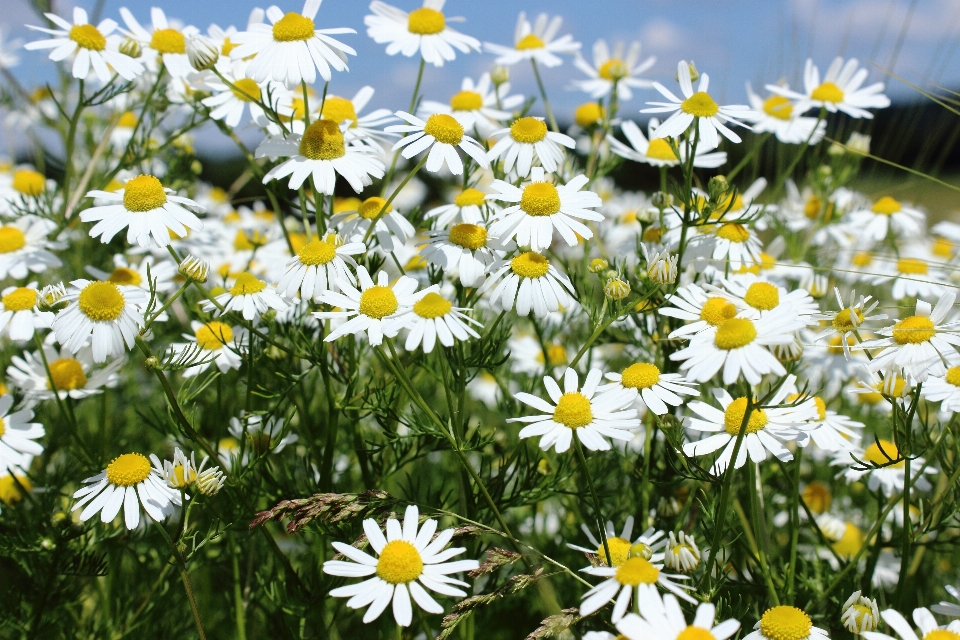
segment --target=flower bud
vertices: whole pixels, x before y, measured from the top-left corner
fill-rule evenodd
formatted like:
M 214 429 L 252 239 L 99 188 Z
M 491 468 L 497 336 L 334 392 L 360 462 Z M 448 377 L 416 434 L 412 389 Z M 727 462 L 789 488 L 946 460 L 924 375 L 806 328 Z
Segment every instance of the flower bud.
M 213 67 L 219 59 L 219 51 L 212 41 L 202 35 L 196 34 L 186 38 L 186 53 L 191 66 L 198 71 L 204 71 Z
M 119 44 L 119 52 L 132 58 L 139 58 L 142 54 L 142 48 L 139 42 L 132 38 L 126 38 Z
M 577 107 L 574 114 L 574 118 L 577 125 L 583 128 L 587 128 L 597 124 L 603 120 L 605 113 L 604 109 L 598 102 L 587 102 Z
M 589 264 L 588 269 L 593 273 L 600 273 L 608 269 L 609 263 L 608 261 L 602 258 L 594 258 Z
M 201 472 L 197 477 L 195 482 L 196 488 L 202 495 L 210 497 L 218 494 L 225 482 L 225 478 L 222 470 L 218 467 L 211 467 Z
M 841 622 L 846 629 L 852 633 L 858 635 L 875 630 L 880 622 L 878 605 L 876 600 L 861 595 L 861 591 L 857 590 L 849 597 L 842 607 Z
M 178 271 L 183 277 L 201 284 L 205 283 L 208 279 L 209 267 L 209 263 L 205 261 L 188 254 L 181 262 L 179 266 Z
M 691 82 L 696 82 L 701 76 L 696 68 L 695 63 L 692 59 L 688 64 L 690 75 Z M 675 75 L 676 82 L 679 82 L 679 76 Z
M 864 134 L 853 132 L 850 136 L 846 145 L 849 152 L 860 155 L 870 154 L 871 136 Z
M 671 203 L 671 197 L 667 192 L 657 191 L 651 195 L 651 202 L 652 206 L 658 209 L 665 209 L 669 207 Z
M 608 280 L 604 287 L 604 293 L 607 298 L 615 301 L 624 299 L 630 294 L 631 288 L 629 284 L 621 278 L 618 277 Z
M 692 535 L 686 535 L 682 530 L 677 537 L 671 531 L 664 554 L 664 565 L 667 569 L 681 573 L 690 573 L 698 566 L 701 560 L 701 553 Z
M 66 302 L 62 300 L 66 295 L 66 289 L 62 282 L 45 286 L 39 292 L 38 309 L 45 312 L 52 311 L 56 311 L 66 306 Z
M 647 248 L 647 245 L 641 245 L 647 262 L 647 274 L 652 281 L 659 284 L 671 284 L 676 281 L 678 274 L 678 255 L 671 256 L 668 251 L 657 252 Z
M 708 191 L 710 199 L 716 202 L 721 201 L 726 194 L 730 190 L 730 186 L 725 176 L 721 175 L 717 175 L 710 179 L 708 185 Z
M 509 70 L 506 66 L 496 65 L 491 69 L 491 80 L 496 87 L 498 87 L 504 83 L 509 82 L 510 78 Z

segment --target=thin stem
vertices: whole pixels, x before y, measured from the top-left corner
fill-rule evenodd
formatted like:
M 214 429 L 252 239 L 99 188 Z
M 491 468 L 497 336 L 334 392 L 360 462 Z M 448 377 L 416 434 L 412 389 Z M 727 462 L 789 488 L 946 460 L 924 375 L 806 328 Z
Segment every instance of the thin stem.
M 541 78 L 537 63 L 535 59 L 531 58 L 531 62 L 541 98 L 543 101 L 546 114 L 552 131 L 559 132 L 559 128 L 546 93 L 545 87 Z
M 235 547 L 232 550 L 232 566 L 234 582 L 234 599 L 235 617 L 237 629 L 237 640 L 246 640 L 245 607 L 242 596 L 241 581 L 238 556 L 239 552 L 239 548 Z
M 771 574 L 766 551 L 763 544 L 767 541 L 762 525 L 765 514 L 761 514 L 760 497 L 761 486 L 758 482 L 757 469 L 757 464 L 751 461 L 747 463 L 748 471 L 751 514 L 753 521 L 752 530 L 761 539 L 756 544 L 756 549 L 762 573 L 774 606 L 779 606 L 780 602 Z
M 411 115 L 415 115 L 415 111 L 417 104 L 423 75 L 425 66 L 425 61 L 421 56 L 416 82 L 408 111 Z M 395 172 L 400 153 L 399 147 L 394 153 L 391 164 L 383 180 L 381 192 L 381 198 L 385 194 L 391 180 Z
M 186 565 L 184 559 L 178 546 L 173 542 L 160 522 L 154 521 L 154 523 L 173 551 L 177 563 L 180 570 L 181 577 L 195 621 L 199 636 L 202 640 L 206 640 L 206 636 L 203 625 L 200 613 L 198 609 L 192 586 L 187 571 Z
M 785 601 L 789 604 L 793 603 L 794 588 L 798 541 L 799 533 L 800 473 L 803 449 L 798 447 L 796 453 L 794 464 L 794 474 L 792 480 L 791 516 L 791 535 L 788 566 L 787 572 Z
M 587 481 L 588 486 L 594 506 L 594 514 L 596 522 L 599 528 L 601 542 L 606 559 L 606 563 L 609 568 L 614 566 L 611 556 L 605 530 L 605 526 L 602 517 L 600 502 L 590 473 L 587 464 L 585 456 L 578 438 L 573 436 L 573 442 L 580 464 L 580 466 Z

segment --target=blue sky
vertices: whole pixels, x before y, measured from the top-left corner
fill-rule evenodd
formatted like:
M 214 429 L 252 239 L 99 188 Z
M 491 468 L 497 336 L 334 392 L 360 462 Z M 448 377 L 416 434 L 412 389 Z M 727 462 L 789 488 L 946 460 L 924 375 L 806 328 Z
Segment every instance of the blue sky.
M 892 71 L 915 83 L 925 78 L 956 88 L 960 87 L 960 0 L 916 0 L 910 12 L 911 0 L 591 0 L 448 0 L 444 12 L 449 16 L 464 16 L 467 21 L 454 27 L 481 40 L 509 44 L 520 9 L 532 16 L 543 11 L 565 17 L 562 33 L 572 33 L 588 55 L 595 40 L 602 37 L 611 42 L 641 40 L 644 54 L 657 56 L 657 63 L 649 75 L 672 87 L 677 60 L 692 59 L 711 76 L 711 90 L 721 101 L 745 103 L 744 83 L 749 80 L 756 88 L 784 77 L 796 86 L 808 55 L 823 68 L 837 55 L 853 56 Z M 371 107 L 406 108 L 417 70 L 417 59 L 390 57 L 364 33 L 363 17 L 367 12 L 366 0 L 324 0 L 317 19 L 319 27 L 352 27 L 359 33 L 341 38 L 359 53 L 350 60 L 350 73 L 335 74 L 330 92 L 350 96 L 367 83 L 378 89 Z M 157 0 L 153 2 L 106 0 L 104 15 L 120 20 L 118 9 L 126 4 L 142 22 L 149 23 L 149 6 L 161 6 L 169 16 L 205 30 L 211 23 L 244 25 L 251 8 L 268 5 L 257 0 Z M 463 75 L 477 76 L 492 65 L 493 55 L 471 53 L 440 69 L 428 67 L 424 82 L 426 97 L 445 101 L 457 91 Z M 582 75 L 569 62 L 543 73 L 559 118 L 569 115 L 587 96 L 567 89 L 570 80 Z M 26 0 L 1 0 L 0 25 L 5 38 L 34 38 L 23 23 L 39 24 Z M 42 53 L 24 51 L 16 74 L 28 85 L 48 79 L 50 64 Z M 915 96 L 912 90 L 874 67 L 870 79 L 887 81 L 889 94 L 895 99 Z M 513 78 L 514 90 L 532 95 L 537 90 L 528 67 L 516 66 Z M 59 13 L 66 15 L 74 4 L 91 9 L 95 0 L 53 0 Z M 625 106 L 626 114 L 635 113 L 654 92 L 640 92 Z M 300 11 L 303 0 L 281 0 L 283 11 Z M 421 5 L 418 0 L 394 0 L 396 5 L 408 11 Z

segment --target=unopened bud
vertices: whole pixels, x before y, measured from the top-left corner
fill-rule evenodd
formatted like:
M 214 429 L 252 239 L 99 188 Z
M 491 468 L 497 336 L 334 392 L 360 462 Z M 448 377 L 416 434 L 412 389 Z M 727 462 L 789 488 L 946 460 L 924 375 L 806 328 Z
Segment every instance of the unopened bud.
M 670 206 L 671 198 L 669 194 L 661 191 L 658 191 L 651 195 L 651 202 L 652 206 L 658 209 L 664 209 Z
M 846 145 L 849 152 L 860 155 L 865 155 L 870 153 L 871 136 L 864 134 L 853 132 L 850 136 Z
M 725 176 L 721 175 L 717 175 L 710 179 L 708 185 L 708 192 L 711 200 L 719 202 L 729 190 L 730 186 Z
M 691 82 L 696 82 L 700 77 L 700 75 L 696 68 L 695 63 L 692 59 L 688 64 L 689 69 L 690 73 L 690 78 Z M 675 74 L 675 78 L 679 83 L 679 76 Z
M 187 255 L 180 263 L 178 271 L 183 277 L 201 284 L 205 283 L 208 279 L 209 267 L 209 263 L 191 255 Z
M 609 279 L 604 287 L 604 294 L 608 299 L 616 301 L 624 299 L 630 294 L 631 290 L 630 284 L 620 278 Z
M 139 42 L 132 38 L 126 38 L 119 44 L 119 52 L 132 58 L 139 58 L 142 54 L 142 48 Z
M 607 269 L 609 265 L 608 261 L 602 258 L 594 258 L 589 264 L 589 270 L 593 273 L 601 273 Z
M 38 309 L 45 312 L 56 311 L 66 306 L 66 302 L 62 299 L 66 296 L 66 289 L 62 282 L 43 287 L 39 292 Z
M 186 43 L 186 53 L 191 66 L 198 71 L 204 71 L 213 67 L 219 59 L 219 51 L 212 41 L 201 35 L 192 35 L 187 38 Z
M 151 356 L 144 360 L 144 366 L 149 370 L 154 370 L 158 368 L 160 364 L 159 359 L 155 356 Z
M 506 66 L 496 65 L 491 71 L 491 80 L 494 85 L 498 87 L 504 83 L 509 82 L 510 78 L 509 70 Z

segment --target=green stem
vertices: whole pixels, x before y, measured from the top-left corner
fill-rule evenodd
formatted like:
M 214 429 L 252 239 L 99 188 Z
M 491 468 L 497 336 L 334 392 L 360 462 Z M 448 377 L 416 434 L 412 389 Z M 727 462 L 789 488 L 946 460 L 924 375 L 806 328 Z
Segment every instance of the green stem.
M 178 546 L 173 542 L 160 522 L 153 522 L 173 551 L 177 563 L 180 570 L 181 577 L 195 621 L 199 636 L 201 640 L 206 640 L 206 636 L 203 625 L 200 613 L 198 609 L 192 586 L 187 571 L 186 564 Z
M 761 487 L 757 481 L 757 464 L 751 461 L 747 462 L 751 514 L 753 521 L 752 529 L 759 540 L 756 540 L 756 549 L 762 573 L 774 606 L 780 606 L 780 601 L 771 574 L 765 544 L 768 539 L 763 528 L 763 519 L 765 515 L 760 513 L 760 495 Z
M 785 598 L 788 604 L 793 604 L 794 586 L 798 543 L 800 523 L 799 518 L 800 488 L 800 473 L 803 449 L 798 447 L 796 453 L 794 464 L 794 474 L 792 480 L 791 517 L 791 534 Z
M 408 109 L 408 113 L 415 116 L 415 111 L 417 104 L 423 75 L 425 66 L 425 60 L 421 57 L 419 65 L 418 74 L 410 104 Z M 400 155 L 400 148 L 394 152 L 390 167 L 382 182 L 381 197 L 385 194 L 387 188 L 395 172 L 397 163 Z
M 587 464 L 585 456 L 578 438 L 574 433 L 573 442 L 580 464 L 580 466 L 586 479 L 594 507 L 594 514 L 596 523 L 599 527 L 601 543 L 603 548 L 606 559 L 606 563 L 609 568 L 614 566 L 611 556 L 605 530 L 605 526 L 602 516 L 600 502 L 590 473 Z
M 541 78 L 537 63 L 535 59 L 531 58 L 531 62 L 541 98 L 543 101 L 546 114 L 552 131 L 559 132 L 559 128 L 546 93 L 545 87 Z
M 237 629 L 237 640 L 246 640 L 245 607 L 242 595 L 241 580 L 238 557 L 239 549 L 235 546 L 232 551 L 232 566 L 234 582 L 234 597 L 235 617 Z

